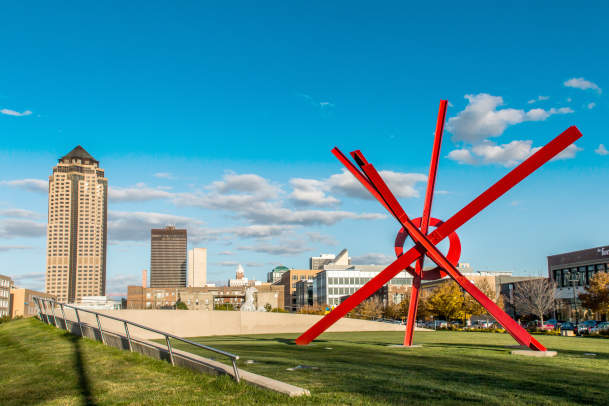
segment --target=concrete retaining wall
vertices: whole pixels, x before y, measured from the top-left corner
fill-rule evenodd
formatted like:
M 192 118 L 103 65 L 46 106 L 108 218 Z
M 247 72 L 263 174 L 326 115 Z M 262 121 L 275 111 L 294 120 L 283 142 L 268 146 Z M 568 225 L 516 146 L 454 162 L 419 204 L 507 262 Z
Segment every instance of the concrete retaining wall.
M 223 311 L 174 310 L 119 310 L 100 312 L 183 337 L 190 337 L 224 335 L 260 334 L 303 333 L 323 316 L 283 313 Z M 355 319 L 342 318 L 326 331 L 331 332 L 376 331 L 404 331 L 405 327 L 401 325 Z M 119 322 L 102 318 L 102 329 L 124 334 L 124 326 Z M 155 339 L 161 337 L 146 330 L 130 327 L 130 332 L 135 337 L 146 339 Z M 91 325 L 96 325 L 95 316 L 84 312 L 79 312 L 81 320 Z M 76 321 L 74 310 L 66 308 L 65 313 L 68 320 Z

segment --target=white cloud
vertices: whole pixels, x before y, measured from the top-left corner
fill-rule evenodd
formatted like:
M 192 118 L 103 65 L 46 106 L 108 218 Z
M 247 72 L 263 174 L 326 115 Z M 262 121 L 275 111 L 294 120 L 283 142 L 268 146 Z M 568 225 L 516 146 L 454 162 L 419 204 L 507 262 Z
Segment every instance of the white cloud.
M 235 267 L 239 265 L 240 263 L 237 261 L 221 261 L 219 262 L 214 262 L 213 264 L 217 266 L 224 267 Z
M 282 241 L 276 244 L 261 244 L 250 246 L 242 246 L 237 249 L 241 250 L 257 252 L 260 252 L 272 255 L 290 255 L 299 254 L 305 252 L 310 251 L 310 248 L 305 245 L 302 241 Z
M 335 246 L 339 243 L 332 237 L 318 232 L 309 232 L 308 231 L 307 236 L 311 242 L 321 243 L 322 244 L 331 246 Z
M 583 150 L 583 149 L 578 147 L 574 144 L 571 144 L 552 159 L 552 161 L 558 160 L 562 160 L 571 159 L 575 157 L 577 152 Z
M 423 174 L 396 172 L 388 170 L 381 170 L 379 173 L 396 197 L 408 198 L 419 197 L 419 192 L 414 188 L 418 182 L 426 182 L 427 176 Z M 341 173 L 330 176 L 325 182 L 332 191 L 341 193 L 348 196 L 357 198 L 372 199 L 373 197 L 353 175 L 344 168 Z
M 107 278 L 106 287 L 107 296 L 116 297 L 125 297 L 127 292 L 127 286 L 132 285 L 141 285 L 141 275 L 128 274 L 126 275 L 122 275 L 112 276 Z
M 323 109 L 327 109 L 335 107 L 336 106 L 332 103 L 328 101 L 318 101 L 316 100 L 311 96 L 307 94 L 300 93 L 299 96 L 300 96 L 307 100 L 310 104 L 323 110 Z
M 4 108 L 0 110 L 0 114 L 6 115 L 19 117 L 24 116 L 28 116 L 32 114 L 33 113 L 29 110 L 28 110 L 21 112 Z
M 370 253 L 360 256 L 356 256 L 352 258 L 352 263 L 360 265 L 386 265 L 396 260 L 396 258 L 380 253 Z
M 154 177 L 162 179 L 174 179 L 174 177 L 171 173 L 163 172 L 158 172 L 153 175 Z
M 579 78 L 572 78 L 564 82 L 564 86 L 583 90 L 587 90 L 589 89 L 597 91 L 600 95 L 602 93 L 602 89 L 596 84 L 581 77 Z
M 31 220 L 15 219 L 6 219 L 0 221 L 0 237 L 10 239 L 10 238 L 29 237 L 40 237 L 46 235 L 46 224 L 35 222 Z
M 187 217 L 179 216 L 169 214 L 150 212 L 132 212 L 110 211 L 108 217 L 108 239 L 115 241 L 145 241 L 150 239 L 150 233 L 152 228 L 162 228 L 168 225 L 174 225 L 178 228 L 187 228 L 190 226 L 200 226 L 201 221 Z M 195 237 L 201 237 L 198 233 Z
M 226 256 L 230 256 L 234 255 L 234 253 L 230 251 L 222 251 L 217 254 L 218 255 Z
M 509 143 L 499 145 L 490 141 L 486 141 L 480 144 L 474 146 L 470 149 L 461 149 L 452 151 L 448 154 L 448 158 L 456 161 L 462 164 L 497 164 L 509 167 L 515 166 L 540 149 L 542 147 L 532 147 L 532 141 L 528 140 L 516 140 Z M 556 156 L 553 160 L 570 159 L 575 157 L 576 153 L 582 149 L 572 144 Z
M 449 119 L 446 128 L 455 136 L 452 138 L 456 141 L 463 141 L 472 144 L 478 143 L 490 137 L 497 137 L 503 134 L 503 133 L 508 126 L 528 121 L 542 121 L 555 114 L 565 114 L 574 112 L 569 108 L 553 108 L 546 110 L 538 108 L 527 111 L 512 108 L 496 109 L 504 104 L 502 97 L 483 93 L 475 95 L 464 95 L 469 102 L 465 109 L 456 116 Z
M 292 201 L 297 205 L 326 206 L 335 206 L 341 202 L 333 196 L 327 196 L 325 192 L 329 189 L 329 185 L 323 181 L 312 179 L 294 178 L 290 180 L 290 184 L 293 188 L 293 192 L 289 196 Z
M 266 179 L 256 174 L 239 174 L 228 172 L 223 176 L 223 180 L 213 182 L 208 188 L 217 193 L 222 194 L 235 192 L 246 193 L 250 193 L 260 198 L 276 198 L 281 192 L 280 187 L 272 184 Z
M 35 212 L 29 210 L 23 209 L 3 209 L 5 210 L 0 210 L 0 216 L 5 217 L 21 218 L 36 219 L 41 217 L 41 215 Z
M 251 225 L 249 226 L 237 227 L 225 229 L 222 231 L 226 233 L 231 233 L 236 235 L 240 237 L 251 238 L 263 238 L 281 235 L 287 231 L 292 230 L 295 226 L 285 225 Z
M 370 213 L 357 213 L 346 211 L 303 210 L 292 210 L 284 207 L 276 203 L 261 202 L 241 212 L 241 215 L 254 223 L 263 224 L 285 224 L 308 225 L 332 225 L 340 221 L 348 219 L 364 220 L 373 219 L 382 219 L 386 217 L 384 214 Z
M 20 288 L 24 288 L 41 291 L 44 289 L 44 282 L 46 276 L 44 272 L 40 272 L 36 273 L 31 273 L 19 274 L 12 276 L 16 286 Z
M 25 179 L 6 181 L 0 181 L 0 185 L 5 185 L 13 187 L 16 187 L 40 193 L 48 193 L 48 181 L 37 179 L 33 179 L 29 178 Z
M 604 145 L 605 144 L 599 144 L 598 148 L 593 151 L 597 154 L 603 156 L 609 155 L 609 151 L 607 149 Z
M 157 189 L 148 187 L 145 185 L 140 183 L 132 187 L 123 188 L 119 187 L 109 187 L 108 193 L 108 197 L 111 201 L 118 202 L 136 202 L 175 197 L 175 194 L 163 189 Z
M 541 96 L 541 95 L 536 98 L 537 99 L 532 99 L 528 101 L 528 104 L 532 104 L 541 101 L 545 101 L 550 99 L 550 97 L 548 96 Z
M 31 246 L 13 245 L 0 245 L 0 252 L 4 252 L 18 250 L 29 250 L 35 248 Z
M 532 154 L 532 141 L 526 140 L 528 141 L 513 141 L 507 144 L 497 145 L 489 142 L 474 146 L 472 150 L 473 154 L 481 158 L 483 163 L 487 164 L 492 163 L 499 164 L 508 167 L 514 166 Z
M 465 148 L 461 149 L 459 149 L 451 151 L 448 155 L 447 157 L 450 159 L 457 161 L 458 163 L 465 164 L 475 164 L 476 160 L 469 150 Z
M 356 213 L 345 211 L 304 210 L 293 210 L 285 207 L 279 199 L 283 192 L 280 187 L 272 184 L 264 178 L 254 174 L 240 175 L 229 172 L 221 181 L 213 182 L 208 188 L 210 193 L 186 193 L 178 194 L 174 200 L 176 204 L 220 210 L 232 211 L 239 217 L 245 218 L 254 224 L 280 224 L 309 225 L 318 224 L 331 225 L 345 219 L 371 219 L 384 218 L 384 215 L 369 213 Z M 297 187 L 305 184 L 309 189 L 316 185 L 327 188 L 316 181 L 302 180 L 296 181 Z M 303 199 L 312 202 L 310 198 L 301 194 L 296 195 Z
M 214 182 L 205 188 L 211 191 L 208 193 L 196 192 L 198 193 L 185 193 L 177 194 L 174 201 L 177 205 L 181 205 L 224 210 L 238 211 L 246 210 L 256 203 L 272 199 L 278 198 L 282 192 L 280 187 L 272 184 L 267 180 L 259 175 L 251 174 L 245 174 L 241 175 L 230 172 L 224 175 L 223 180 Z
M 596 105 L 596 103 L 592 102 L 588 104 L 587 107 L 589 109 L 593 109 Z

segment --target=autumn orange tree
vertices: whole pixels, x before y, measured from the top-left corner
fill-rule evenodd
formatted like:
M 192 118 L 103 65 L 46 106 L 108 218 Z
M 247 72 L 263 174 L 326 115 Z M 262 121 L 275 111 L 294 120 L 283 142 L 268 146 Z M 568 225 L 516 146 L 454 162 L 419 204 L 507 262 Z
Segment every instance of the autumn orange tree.
M 590 280 L 590 284 L 585 293 L 579 294 L 579 299 L 582 306 L 599 313 L 605 313 L 609 312 L 609 273 L 605 272 L 601 272 L 594 275 Z
M 453 320 L 459 318 L 464 309 L 464 299 L 459 286 L 453 281 L 449 281 L 439 285 L 427 299 L 425 305 L 428 311 L 435 316 L 447 320 Z

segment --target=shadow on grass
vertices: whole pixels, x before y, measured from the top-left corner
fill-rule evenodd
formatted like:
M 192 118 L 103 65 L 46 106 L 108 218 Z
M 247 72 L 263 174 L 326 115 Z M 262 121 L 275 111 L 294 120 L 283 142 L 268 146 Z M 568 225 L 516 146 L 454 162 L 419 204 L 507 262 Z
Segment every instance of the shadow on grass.
M 71 334 L 65 334 L 67 339 L 72 342 L 74 349 L 74 358 L 75 368 L 77 375 L 79 389 L 83 399 L 83 405 L 88 406 L 95 406 L 96 404 L 92 393 L 89 379 L 86 372 L 81 349 L 81 338 Z

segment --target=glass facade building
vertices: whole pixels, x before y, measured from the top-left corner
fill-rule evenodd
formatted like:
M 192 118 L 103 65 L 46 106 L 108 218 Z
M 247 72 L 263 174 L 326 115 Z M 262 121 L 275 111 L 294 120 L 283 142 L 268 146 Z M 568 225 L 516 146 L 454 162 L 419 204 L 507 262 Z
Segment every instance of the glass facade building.
M 313 300 L 315 304 L 335 306 L 341 303 L 341 297 L 347 296 L 352 294 L 361 287 L 385 269 L 385 266 L 367 265 L 353 265 L 333 267 L 325 265 L 324 270 L 317 274 L 313 280 Z M 411 286 L 412 282 L 412 277 L 404 271 L 402 271 L 387 283 L 391 285 L 404 285 Z

